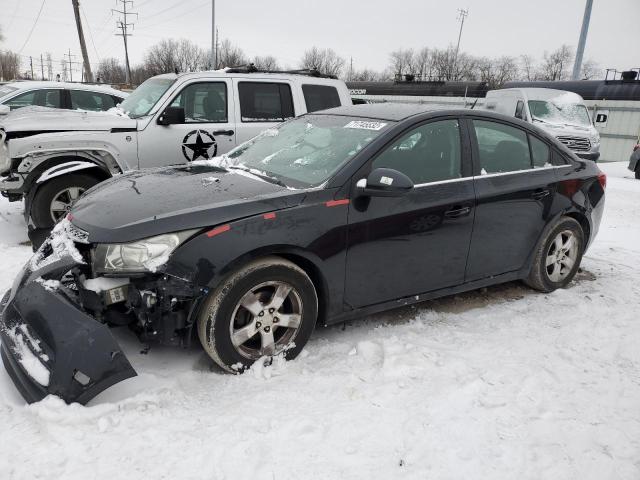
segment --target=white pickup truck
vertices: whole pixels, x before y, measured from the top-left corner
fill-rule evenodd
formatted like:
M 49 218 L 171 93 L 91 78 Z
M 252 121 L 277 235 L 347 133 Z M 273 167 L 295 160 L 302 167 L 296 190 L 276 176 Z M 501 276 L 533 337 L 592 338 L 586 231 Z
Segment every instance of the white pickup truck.
M 200 159 L 207 159 L 224 153 L 275 124 L 305 113 L 353 103 L 343 81 L 319 75 L 316 71 L 260 72 L 250 67 L 207 72 L 159 75 L 144 82 L 117 107 L 108 112 L 66 111 L 27 106 L 0 118 L 0 193 L 12 201 L 25 200 L 25 213 L 31 237 L 37 243 L 66 212 L 77 197 L 96 184 L 115 175 L 129 170 L 178 164 Z

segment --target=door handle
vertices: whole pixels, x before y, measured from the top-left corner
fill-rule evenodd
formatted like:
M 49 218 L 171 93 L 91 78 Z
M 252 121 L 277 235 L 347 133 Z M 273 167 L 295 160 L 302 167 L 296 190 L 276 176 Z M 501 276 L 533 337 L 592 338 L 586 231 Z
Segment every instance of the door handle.
M 454 207 L 453 209 L 449 210 L 444 213 L 444 216 L 451 219 L 458 218 L 469 215 L 471 211 L 471 207 Z
M 216 130 L 211 133 L 215 136 L 216 135 L 218 135 L 230 136 L 234 135 L 234 130 Z
M 535 200 L 540 200 L 550 194 L 550 191 L 546 189 L 536 189 L 532 195 L 532 198 L 537 199 Z

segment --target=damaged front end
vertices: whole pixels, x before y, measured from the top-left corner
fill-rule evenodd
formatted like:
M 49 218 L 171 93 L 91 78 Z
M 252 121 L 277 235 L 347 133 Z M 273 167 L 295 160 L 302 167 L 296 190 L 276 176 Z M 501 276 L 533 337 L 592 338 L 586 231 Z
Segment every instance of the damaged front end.
M 3 362 L 16 387 L 28 402 L 35 402 L 52 393 L 68 402 L 86 403 L 109 386 L 137 375 L 110 330 L 110 326 L 129 326 L 145 342 L 155 341 L 166 344 L 188 345 L 191 335 L 190 315 L 203 292 L 194 290 L 188 279 L 168 274 L 158 267 L 155 272 L 119 274 L 95 274 L 96 246 L 89 244 L 87 234 L 65 220 L 58 224 L 49 238 L 27 263 L 0 305 L 0 332 Z

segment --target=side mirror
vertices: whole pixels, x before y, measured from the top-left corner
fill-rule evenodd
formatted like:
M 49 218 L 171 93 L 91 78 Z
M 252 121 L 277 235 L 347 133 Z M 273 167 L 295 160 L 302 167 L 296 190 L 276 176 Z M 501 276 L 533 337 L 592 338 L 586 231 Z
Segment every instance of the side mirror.
M 157 121 L 158 124 L 163 125 L 181 124 L 185 123 L 185 113 L 184 108 L 180 107 L 170 107 L 172 106 L 166 108 L 160 116 Z
M 413 190 L 414 185 L 410 178 L 404 174 L 396 170 L 387 168 L 376 168 L 369 174 L 367 178 L 359 180 L 356 185 L 357 193 L 360 196 L 397 197 L 404 195 Z
M 0 105 L 0 115 L 6 115 L 10 113 L 10 107 L 6 105 Z

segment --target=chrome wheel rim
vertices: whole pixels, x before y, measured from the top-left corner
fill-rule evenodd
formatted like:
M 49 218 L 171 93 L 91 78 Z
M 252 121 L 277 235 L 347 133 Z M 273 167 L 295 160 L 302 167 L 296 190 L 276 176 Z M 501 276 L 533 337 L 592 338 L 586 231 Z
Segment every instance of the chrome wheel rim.
M 291 345 L 299 330 L 302 322 L 303 306 L 300 295 L 295 288 L 286 282 L 278 281 L 271 281 L 262 283 L 250 289 L 238 302 L 233 312 L 230 324 L 230 337 L 233 345 L 237 352 L 244 357 L 251 360 L 256 360 L 264 356 L 272 356 L 281 352 Z
M 546 257 L 545 265 L 548 278 L 553 282 L 559 282 L 564 280 L 572 271 L 578 256 L 578 243 L 575 235 L 571 230 L 566 230 L 559 233 L 550 244 Z
M 84 188 L 72 186 L 74 187 L 68 187 L 60 191 L 54 196 L 50 206 L 50 214 L 53 221 L 56 222 L 68 213 L 75 201 L 85 192 Z

